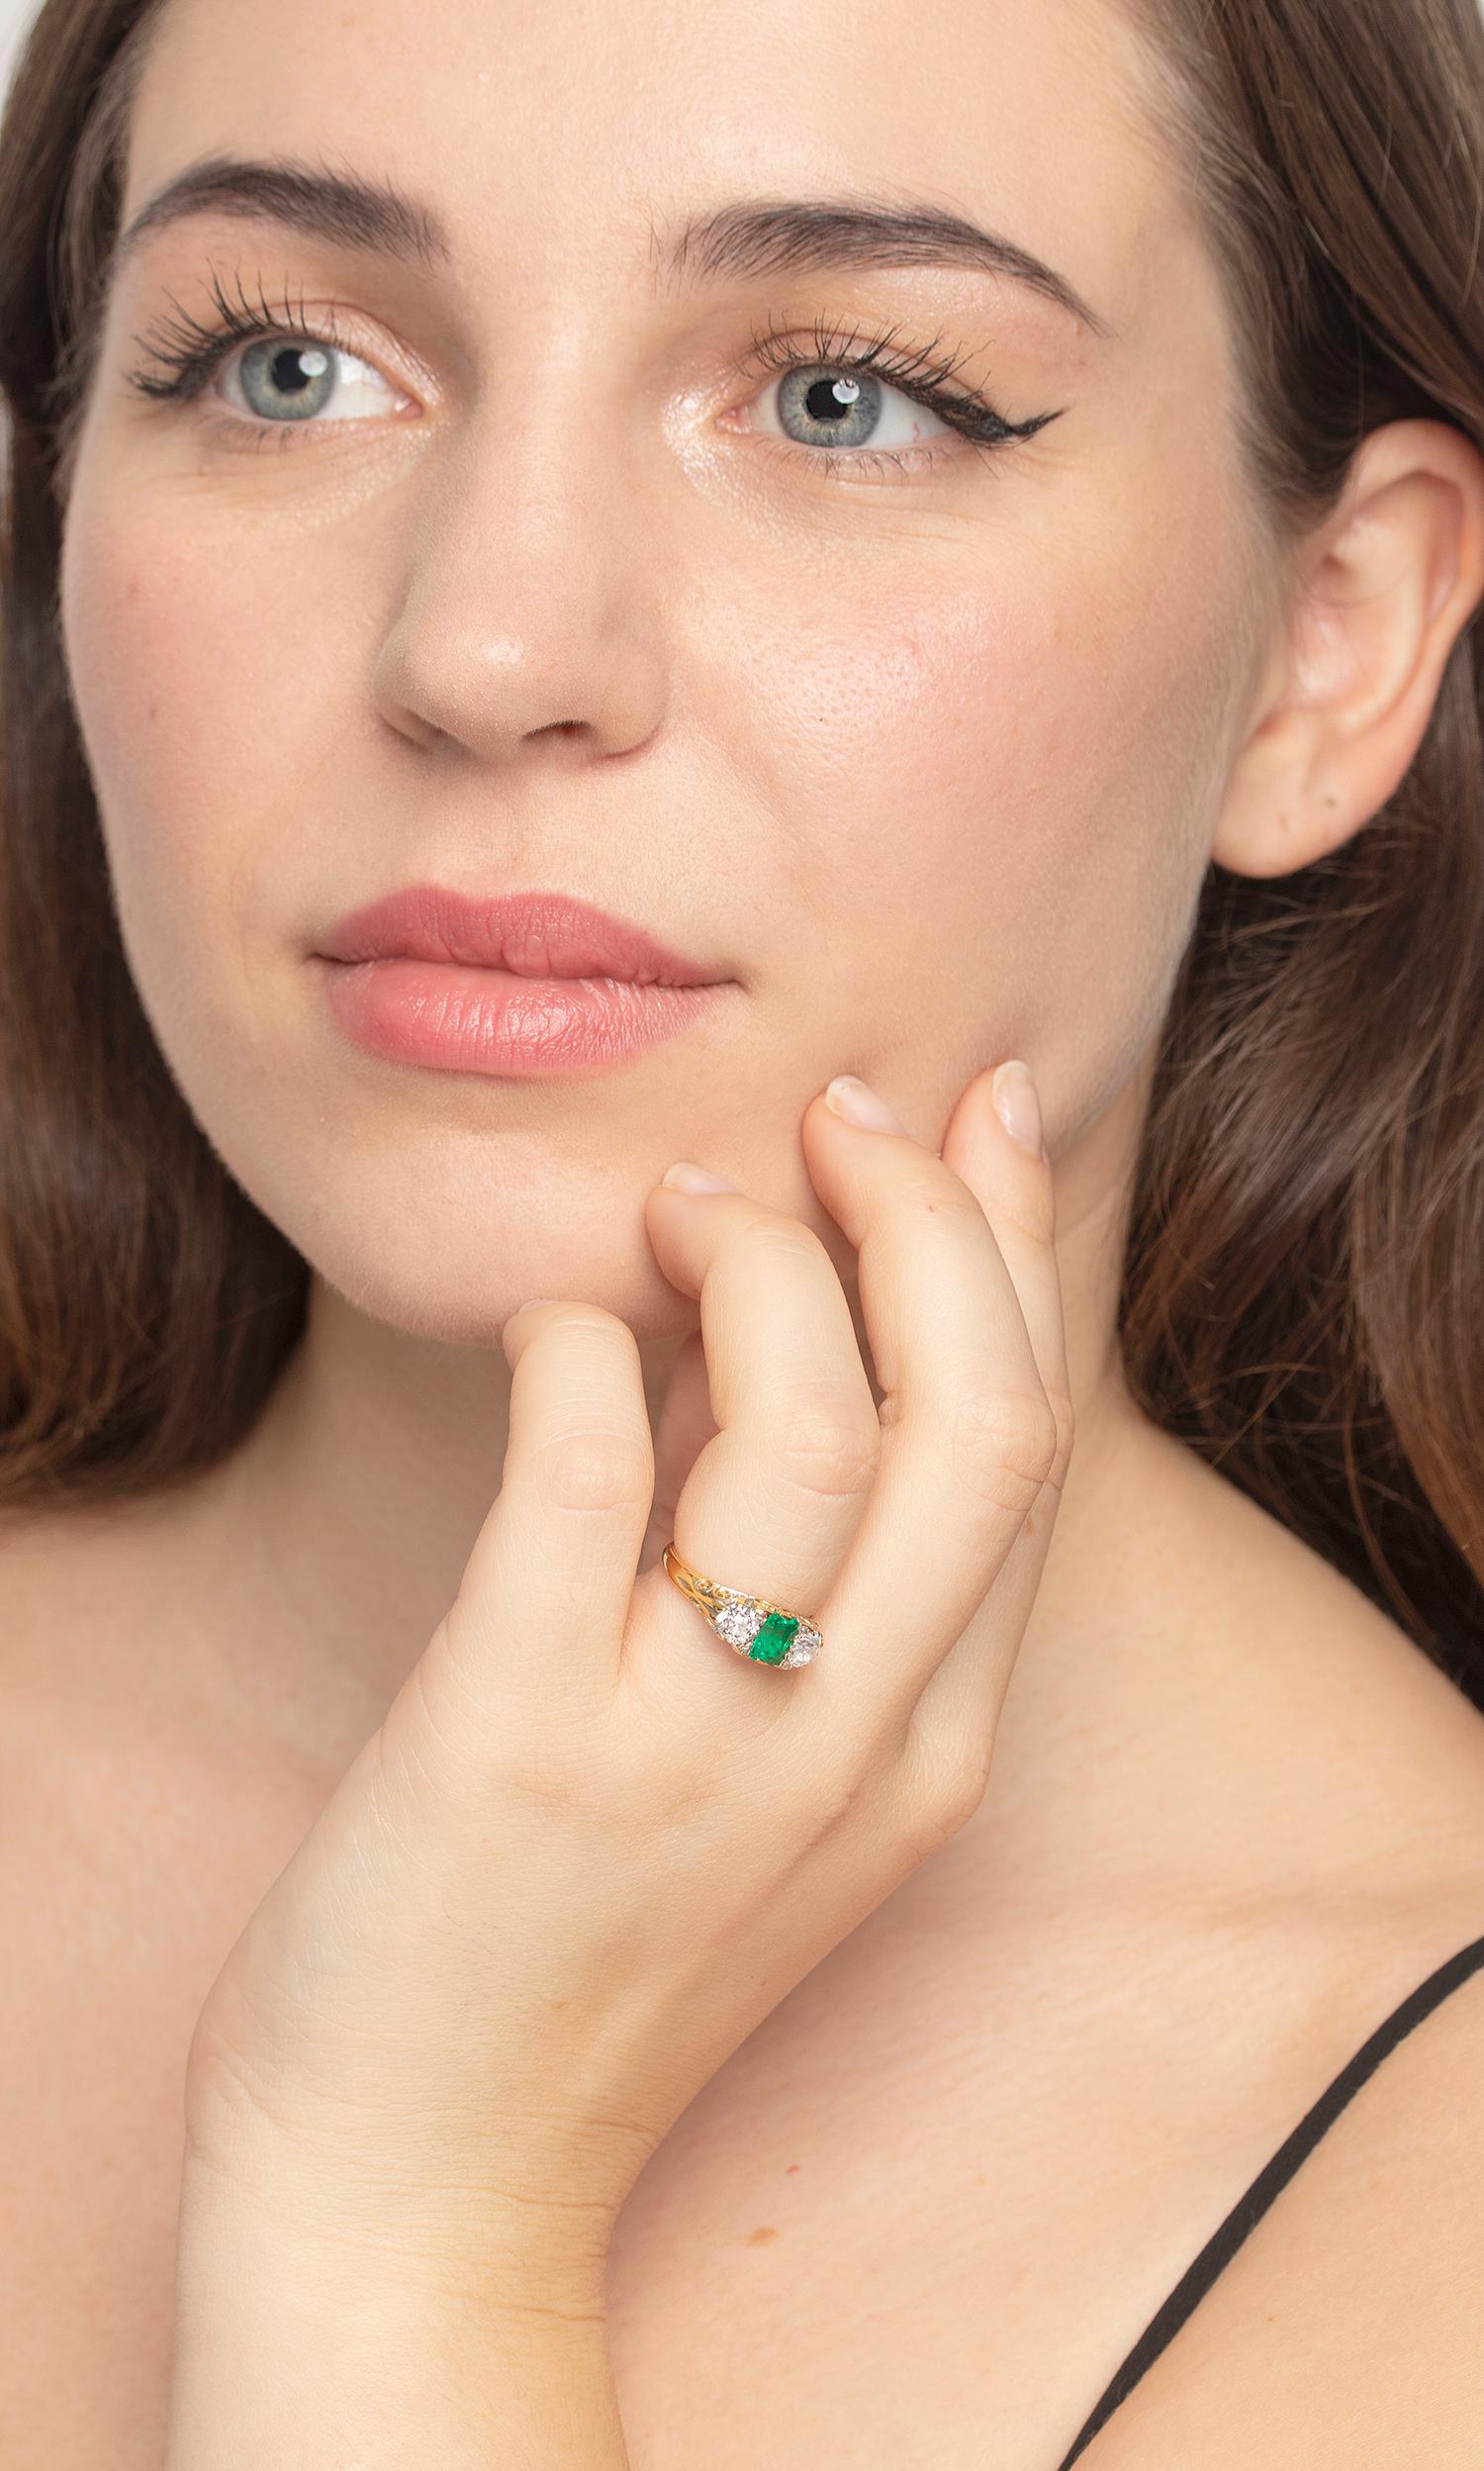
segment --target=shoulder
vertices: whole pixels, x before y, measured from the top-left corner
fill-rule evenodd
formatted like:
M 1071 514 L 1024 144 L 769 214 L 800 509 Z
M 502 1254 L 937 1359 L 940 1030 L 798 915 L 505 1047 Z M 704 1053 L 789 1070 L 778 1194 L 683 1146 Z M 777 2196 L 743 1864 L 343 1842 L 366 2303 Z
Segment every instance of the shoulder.
M 1185 1445 L 1147 1425 L 1128 1444 L 1120 1502 L 1134 1502 L 1127 1521 L 1156 1584 L 1140 1573 L 1118 1581 L 1143 1628 L 1199 1703 L 1236 1784 L 1237 1843 L 1219 1848 L 1235 1878 L 1250 1884 L 1254 1855 L 1252 1795 L 1262 1795 L 1289 1872 L 1309 1866 L 1313 1887 L 1380 1884 L 1400 1917 L 1425 1915 L 1472 1880 L 1484 1929 L 1484 1709 L 1352 1579 Z M 1158 1519 L 1139 1524 L 1140 1503 L 1157 1505 Z
M 1173 2464 L 1200 2464 L 1205 2471 L 1339 2471 L 1385 2464 L 1388 2471 L 1434 2471 L 1478 2460 L 1484 2429 L 1484 2352 L 1479 2296 L 1484 2287 L 1484 1968 L 1457 1984 L 1382 2058 L 1255 2226 L 1168 2346 L 1081 2457 L 1082 2471 L 1168 2471 Z M 1480 1875 L 1476 1935 L 1484 1935 L 1484 1879 Z

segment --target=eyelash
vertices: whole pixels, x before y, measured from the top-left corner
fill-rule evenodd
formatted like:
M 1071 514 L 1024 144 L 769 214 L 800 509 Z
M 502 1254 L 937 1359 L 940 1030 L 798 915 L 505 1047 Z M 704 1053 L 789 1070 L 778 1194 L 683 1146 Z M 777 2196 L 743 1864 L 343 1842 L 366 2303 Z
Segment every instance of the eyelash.
M 953 383 L 961 358 L 939 358 L 935 347 L 893 353 L 892 333 L 865 334 L 858 329 L 837 330 L 818 320 L 810 331 L 813 354 L 799 352 L 788 329 L 771 326 L 763 334 L 753 330 L 754 366 L 760 369 L 826 368 L 874 370 L 905 396 L 931 410 L 984 458 L 1006 445 L 1026 439 L 1059 415 L 1052 412 L 1015 425 L 1006 421 L 986 398 Z M 176 314 L 135 340 L 152 354 L 155 366 L 131 370 L 127 381 L 143 396 L 156 400 L 195 400 L 231 349 L 242 341 L 288 333 L 336 349 L 351 349 L 338 339 L 331 312 L 314 329 L 305 320 L 302 295 L 297 307 L 286 298 L 272 308 L 260 289 L 254 307 L 237 281 L 237 300 L 229 299 L 214 271 L 210 287 L 218 318 L 207 324 L 175 305 Z M 838 451 L 797 446 L 790 441 L 768 440 L 776 449 L 826 473 L 844 465 L 852 475 L 883 467 L 899 472 L 914 469 L 913 458 L 936 460 L 936 440 L 903 452 L 879 449 Z M 281 425 L 235 422 L 232 426 L 257 429 L 265 442 Z M 281 442 L 287 445 L 295 425 L 285 424 Z

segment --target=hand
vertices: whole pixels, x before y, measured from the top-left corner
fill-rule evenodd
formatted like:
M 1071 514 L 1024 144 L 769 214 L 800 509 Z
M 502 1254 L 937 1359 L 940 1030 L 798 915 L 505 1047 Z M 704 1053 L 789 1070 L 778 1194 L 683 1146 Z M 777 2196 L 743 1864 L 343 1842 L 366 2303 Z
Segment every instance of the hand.
M 856 1249 L 861 1308 L 881 1391 L 880 1411 L 831 1253 L 813 1229 L 741 1193 L 651 1189 L 646 1228 L 664 1275 L 698 1302 L 715 1427 L 688 1470 L 675 1508 L 676 1549 L 701 1573 L 808 1614 L 824 1635 L 813 1663 L 781 1672 L 733 1653 L 659 1566 L 636 1572 L 652 1509 L 656 1461 L 634 1336 L 617 1316 L 585 1301 L 522 1308 L 504 1327 L 512 1392 L 503 1479 L 450 1607 L 387 1713 L 230 1953 L 199 2017 L 187 2068 L 187 2163 L 266 2192 L 326 2233 L 478 2276 L 532 2253 L 591 2276 L 641 2167 L 695 2095 L 775 2006 L 979 1805 L 999 1711 L 1039 1580 L 1072 1444 L 1049 1163 L 1012 1141 L 993 1110 L 987 1071 L 961 1097 L 939 1157 L 907 1136 L 843 1122 L 818 1096 L 802 1116 L 803 1153 L 820 1199 Z

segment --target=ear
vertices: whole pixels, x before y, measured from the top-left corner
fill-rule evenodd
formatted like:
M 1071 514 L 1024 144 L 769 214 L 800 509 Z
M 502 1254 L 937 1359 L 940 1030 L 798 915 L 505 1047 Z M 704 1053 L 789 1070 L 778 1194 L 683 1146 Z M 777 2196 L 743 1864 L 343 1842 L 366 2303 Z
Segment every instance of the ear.
M 1333 515 L 1300 546 L 1295 590 L 1283 599 L 1283 638 L 1274 646 L 1255 703 L 1256 719 L 1232 768 L 1210 854 L 1235 874 L 1272 878 L 1299 869 L 1344 843 L 1380 809 L 1402 782 L 1426 733 L 1449 654 L 1484 592 L 1484 459 L 1461 431 L 1439 421 L 1389 423 L 1362 440 Z

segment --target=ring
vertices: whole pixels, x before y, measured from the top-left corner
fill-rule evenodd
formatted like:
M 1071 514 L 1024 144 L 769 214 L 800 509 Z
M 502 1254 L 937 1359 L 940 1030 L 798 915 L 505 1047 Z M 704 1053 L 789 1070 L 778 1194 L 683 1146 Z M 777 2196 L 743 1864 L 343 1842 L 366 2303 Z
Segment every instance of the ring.
M 815 1624 L 766 1599 L 720 1585 L 696 1571 L 678 1556 L 673 1542 L 666 1546 L 662 1558 L 665 1569 L 676 1585 L 702 1611 L 713 1629 L 734 1651 L 754 1661 L 782 1668 L 793 1668 L 810 1662 L 821 1644 L 821 1635 Z

